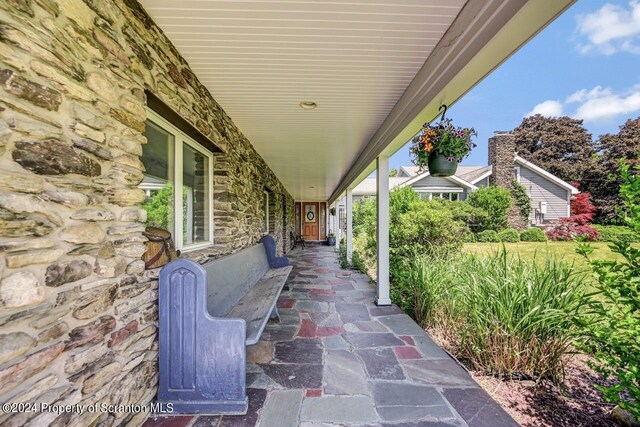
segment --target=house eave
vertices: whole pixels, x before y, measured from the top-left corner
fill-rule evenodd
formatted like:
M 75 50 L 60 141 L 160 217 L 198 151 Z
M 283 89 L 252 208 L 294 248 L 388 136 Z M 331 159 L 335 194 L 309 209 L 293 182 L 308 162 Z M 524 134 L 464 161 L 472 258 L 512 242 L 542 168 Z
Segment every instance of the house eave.
M 514 160 L 518 164 L 535 172 L 569 191 L 571 195 L 579 194 L 579 190 L 570 184 L 536 165 L 530 162 L 518 155 L 516 155 Z
M 361 152 L 332 194 L 328 201 L 333 201 L 349 188 L 353 188 L 374 171 L 376 157 L 382 154 L 390 156 L 418 133 L 423 123 L 431 121 L 438 116 L 440 104 L 452 105 L 491 72 L 575 2 L 575 0 L 497 1 L 469 1 L 423 66 L 381 126 Z
M 447 180 L 454 183 L 462 186 L 468 189 L 469 190 L 474 191 L 478 189 L 478 187 L 472 184 L 465 180 L 454 175 L 455 176 L 446 177 Z
M 490 167 L 490 169 L 478 177 L 472 180 L 469 180 L 468 182 L 474 185 L 479 182 L 483 180 L 492 175 L 492 170 Z

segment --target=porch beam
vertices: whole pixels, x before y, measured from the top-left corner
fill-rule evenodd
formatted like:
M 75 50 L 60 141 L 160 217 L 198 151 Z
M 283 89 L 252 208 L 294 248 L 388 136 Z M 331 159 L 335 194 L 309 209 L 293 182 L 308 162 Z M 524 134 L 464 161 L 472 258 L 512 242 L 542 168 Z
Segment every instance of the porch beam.
M 346 196 L 346 239 L 347 259 L 350 264 L 352 262 L 353 244 L 353 223 L 352 225 L 353 213 L 352 211 L 353 207 L 353 200 L 352 189 L 347 189 Z
M 375 302 L 377 306 L 386 306 L 391 305 L 390 294 L 389 243 L 389 171 L 389 156 L 380 155 L 377 159 L 377 169 L 376 173 L 377 191 L 376 204 L 377 202 L 377 298 Z
M 575 2 L 575 0 L 469 0 L 423 65 L 377 131 L 354 161 L 329 199 L 333 202 L 347 187 L 356 185 L 376 168 L 375 160 L 380 155 L 391 155 L 407 143 L 420 130 L 422 123 L 432 121 L 439 113 L 439 107 L 442 103 L 451 106 L 504 61 Z

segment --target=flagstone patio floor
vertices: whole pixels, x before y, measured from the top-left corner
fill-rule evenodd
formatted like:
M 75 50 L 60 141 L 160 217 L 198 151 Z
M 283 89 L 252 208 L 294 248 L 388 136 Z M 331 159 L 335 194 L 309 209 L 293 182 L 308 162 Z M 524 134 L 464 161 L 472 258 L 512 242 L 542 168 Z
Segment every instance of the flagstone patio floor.
M 288 283 L 278 302 L 280 321 L 267 326 L 259 343 L 247 349 L 247 379 L 249 410 L 245 416 L 182 416 L 150 418 L 144 427 L 258 426 L 267 427 L 303 426 L 308 427 L 333 426 L 514 426 L 518 425 L 470 376 L 457 362 L 435 344 L 429 336 L 408 316 L 395 306 L 378 308 L 374 303 L 375 287 L 365 275 L 340 268 L 334 247 L 308 245 L 306 250 L 295 249 L 288 254 L 293 267 Z

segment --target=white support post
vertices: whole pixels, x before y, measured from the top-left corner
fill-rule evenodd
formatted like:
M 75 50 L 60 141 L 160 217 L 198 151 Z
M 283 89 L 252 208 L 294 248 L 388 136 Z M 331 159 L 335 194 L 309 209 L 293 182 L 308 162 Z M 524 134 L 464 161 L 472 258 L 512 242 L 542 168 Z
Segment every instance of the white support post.
M 377 159 L 377 169 L 376 173 L 377 189 L 377 195 L 376 199 L 377 205 L 377 293 L 376 305 L 381 306 L 386 306 L 391 305 L 390 294 L 389 253 L 389 157 L 380 155 Z
M 342 198 L 339 198 L 336 202 L 336 251 L 340 252 L 339 251 L 341 243 L 342 234 L 342 230 L 340 228 L 340 207 L 342 203 Z
M 336 234 L 336 251 L 337 253 L 340 249 L 340 238 L 342 233 L 340 231 L 340 200 L 338 199 L 335 204 L 336 208 L 336 215 L 334 218 L 333 222 L 334 226 L 333 227 L 334 231 Z
M 353 219 L 352 211 L 353 205 L 352 190 L 348 188 L 346 198 L 346 239 L 347 259 L 350 264 L 352 262 L 353 244 L 353 236 L 352 217 Z
M 335 210 L 335 214 L 333 217 L 333 224 L 331 224 L 331 228 L 333 229 L 333 235 L 336 236 L 336 252 L 340 247 L 340 230 L 338 230 L 338 224 L 340 223 L 339 219 L 340 209 L 340 205 L 337 200 L 333 205 L 333 209 Z

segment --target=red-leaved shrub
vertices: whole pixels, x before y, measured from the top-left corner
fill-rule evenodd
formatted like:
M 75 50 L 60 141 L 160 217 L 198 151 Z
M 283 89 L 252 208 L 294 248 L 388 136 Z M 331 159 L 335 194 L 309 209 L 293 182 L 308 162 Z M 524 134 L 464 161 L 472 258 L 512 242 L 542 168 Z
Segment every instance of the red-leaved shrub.
M 547 237 L 551 240 L 559 240 L 564 241 L 573 240 L 577 238 L 588 241 L 596 241 L 599 237 L 597 230 L 590 225 L 591 220 L 593 219 L 597 208 L 591 203 L 591 193 L 578 193 L 572 200 L 570 208 L 571 213 L 571 217 L 562 218 L 550 228 L 546 232 Z M 576 183 L 571 183 L 575 188 L 580 186 Z
M 574 216 L 570 217 L 561 218 L 558 223 L 554 224 L 551 228 L 547 229 L 546 234 L 548 239 L 556 241 L 566 241 L 573 240 L 577 238 L 589 241 L 597 241 L 599 236 L 597 230 L 590 225 L 589 224 L 581 223 L 579 219 Z
M 591 201 L 591 193 L 584 192 L 578 194 L 571 199 L 570 209 L 571 217 L 575 219 L 582 224 L 589 224 L 596 214 L 597 208 Z M 575 188 L 579 188 L 579 184 L 574 182 L 572 184 Z

